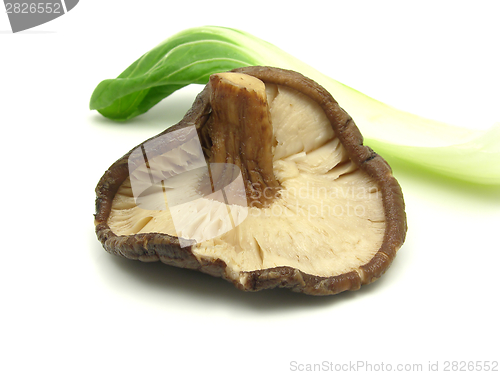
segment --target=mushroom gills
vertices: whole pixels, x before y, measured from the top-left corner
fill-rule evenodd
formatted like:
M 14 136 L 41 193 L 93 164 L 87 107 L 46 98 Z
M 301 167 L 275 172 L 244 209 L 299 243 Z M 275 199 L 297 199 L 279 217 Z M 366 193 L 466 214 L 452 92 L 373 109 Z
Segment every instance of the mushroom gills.
M 261 190 L 248 191 L 250 178 L 245 168 L 252 172 L 241 145 L 232 148 L 229 159 L 240 167 L 246 183 L 248 202 L 247 215 L 239 224 L 228 229 L 227 223 L 219 218 L 227 213 L 225 204 L 204 206 L 191 203 L 190 207 L 179 205 L 162 210 L 145 210 L 136 205 L 129 178 L 122 184 L 114 198 L 108 222 L 110 229 L 117 235 L 131 235 L 139 233 L 165 233 L 176 237 L 182 236 L 172 218 L 185 217 L 186 225 L 182 227 L 185 233 L 194 233 L 201 227 L 205 233 L 199 238 L 211 238 L 192 245 L 191 252 L 201 261 L 222 260 L 227 266 L 225 271 L 231 279 L 245 278 L 244 272 L 284 266 L 292 267 L 311 275 L 330 277 L 354 271 L 359 272 L 359 267 L 369 262 L 381 247 L 384 238 L 385 220 L 382 198 L 377 182 L 350 160 L 344 147 L 336 135 L 326 115 L 318 103 L 292 88 L 266 83 L 264 91 L 259 93 L 265 98 L 260 111 L 269 115 L 269 135 L 262 141 L 261 129 L 258 125 L 237 142 L 256 151 L 263 144 L 263 153 L 251 156 L 260 172 L 259 181 L 265 183 Z M 214 161 L 216 152 L 214 145 L 229 141 L 228 132 L 206 130 L 212 137 L 209 145 L 201 136 L 203 149 L 208 150 L 207 161 Z M 196 196 L 196 188 L 184 189 L 181 194 Z M 197 212 L 197 220 L 188 222 L 193 209 Z M 246 99 L 233 100 L 243 106 Z M 169 168 L 169 161 L 164 159 L 164 168 Z M 272 166 L 272 176 L 265 172 Z M 251 91 L 259 83 L 252 82 Z M 203 126 L 210 127 L 210 118 Z

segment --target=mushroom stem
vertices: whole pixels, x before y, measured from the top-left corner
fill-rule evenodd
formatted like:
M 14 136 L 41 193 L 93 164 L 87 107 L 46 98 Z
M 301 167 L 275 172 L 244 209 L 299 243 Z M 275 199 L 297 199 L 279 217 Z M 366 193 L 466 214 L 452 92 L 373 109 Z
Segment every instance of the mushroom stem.
M 275 199 L 280 188 L 279 183 L 274 176 L 272 147 L 274 138 L 264 83 L 255 77 L 239 73 L 219 73 L 211 76 L 210 81 L 211 90 L 210 103 L 213 110 L 208 123 L 209 133 L 212 143 L 210 162 L 215 163 L 231 163 L 240 167 L 245 184 L 249 207 L 263 207 L 268 205 Z

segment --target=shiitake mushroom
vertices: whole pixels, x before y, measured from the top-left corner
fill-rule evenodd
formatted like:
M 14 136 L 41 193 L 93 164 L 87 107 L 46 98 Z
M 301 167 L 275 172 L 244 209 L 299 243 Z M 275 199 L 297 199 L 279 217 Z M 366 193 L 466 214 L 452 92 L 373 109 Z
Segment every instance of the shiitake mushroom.
M 388 268 L 405 239 L 406 219 L 402 191 L 386 161 L 363 143 L 363 138 L 353 120 L 324 88 L 297 72 L 268 67 L 246 67 L 224 73 L 214 74 L 189 111 L 179 123 L 136 147 L 115 162 L 103 175 L 97 186 L 95 225 L 97 236 L 107 252 L 142 261 L 158 261 L 175 266 L 193 269 L 226 279 L 242 290 L 251 291 L 280 287 L 314 295 L 328 295 L 356 289 L 379 278 Z

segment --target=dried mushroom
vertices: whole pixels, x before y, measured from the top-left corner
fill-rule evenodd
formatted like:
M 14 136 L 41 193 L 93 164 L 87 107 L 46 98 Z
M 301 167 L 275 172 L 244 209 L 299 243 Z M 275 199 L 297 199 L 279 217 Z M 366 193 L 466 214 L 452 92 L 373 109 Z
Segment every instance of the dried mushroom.
M 362 136 L 353 121 L 324 88 L 298 73 L 269 67 L 248 67 L 213 75 L 181 122 L 138 146 L 114 163 L 101 179 L 96 189 L 97 194 L 95 222 L 97 235 L 106 250 L 114 254 L 143 261 L 161 261 L 167 264 L 198 270 L 230 281 L 243 290 L 252 291 L 280 287 L 315 295 L 335 294 L 347 290 L 356 290 L 380 277 L 388 268 L 405 238 L 406 222 L 402 192 L 387 163 L 369 147 L 363 146 Z

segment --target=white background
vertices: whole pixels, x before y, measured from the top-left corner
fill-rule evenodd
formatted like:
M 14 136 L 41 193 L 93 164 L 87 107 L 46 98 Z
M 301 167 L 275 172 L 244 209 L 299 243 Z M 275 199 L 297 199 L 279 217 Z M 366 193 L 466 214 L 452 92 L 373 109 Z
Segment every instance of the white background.
M 24 32 L 12 35 L 6 13 L 0 13 L 0 91 L 2 227 L 1 248 L 0 374 L 172 374 L 216 371 L 222 374 L 286 374 L 302 365 L 326 362 L 337 364 L 362 361 L 375 365 L 422 364 L 424 369 L 438 361 L 441 373 L 447 361 L 500 361 L 498 296 L 500 251 L 498 236 L 500 220 L 500 189 L 459 184 L 397 165 L 393 168 L 405 194 L 409 229 L 406 241 L 388 272 L 378 281 L 357 291 L 329 297 L 313 297 L 280 290 L 245 294 L 221 279 L 159 264 L 145 264 L 108 255 L 93 234 L 94 188 L 105 169 L 129 149 L 181 119 L 200 87 L 192 87 L 164 101 L 145 115 L 123 124 L 110 122 L 87 108 L 91 93 L 100 80 L 115 77 L 134 60 L 167 37 L 189 27 L 209 24 L 239 28 L 269 41 L 343 83 L 397 107 L 428 117 L 483 130 L 500 120 L 500 27 L 498 2 L 456 2 L 318 1 L 296 2 L 152 1 L 130 2 L 86 0 L 61 18 Z

